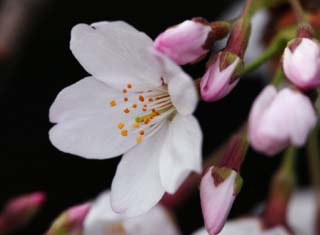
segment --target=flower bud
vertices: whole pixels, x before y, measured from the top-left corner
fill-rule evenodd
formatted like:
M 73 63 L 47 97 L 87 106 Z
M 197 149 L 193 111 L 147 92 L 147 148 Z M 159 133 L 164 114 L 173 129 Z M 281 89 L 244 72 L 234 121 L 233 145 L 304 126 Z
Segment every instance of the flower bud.
M 237 55 L 227 51 L 224 51 L 217 54 L 210 63 L 210 65 L 207 70 L 201 81 L 200 86 L 201 93 L 202 99 L 208 102 L 216 101 L 224 97 L 230 93 L 230 91 L 238 84 L 240 74 L 243 68 L 243 63 L 241 59 Z
M 285 88 L 278 92 L 274 86 L 268 85 L 256 99 L 250 112 L 249 119 L 249 139 L 253 148 L 258 151 L 271 156 L 276 154 L 291 145 L 298 146 L 303 146 L 310 131 L 315 125 L 317 120 L 316 113 L 309 98 L 298 91 L 289 88 Z
M 317 88 L 320 84 L 320 45 L 318 41 L 314 39 L 304 38 L 297 38 L 289 42 L 284 52 L 282 64 L 284 72 L 288 79 L 298 87 L 302 89 L 310 89 Z
M 41 192 L 34 193 L 20 196 L 9 201 L 0 215 L 0 229 L 1 233 L 7 233 L 12 232 L 28 224 L 30 221 L 36 214 L 40 209 L 44 202 L 45 202 L 46 198 L 45 194 Z
M 90 203 L 84 203 L 86 204 L 75 206 L 73 207 L 64 212 L 55 220 L 50 228 L 46 234 L 49 235 L 75 235 L 82 234 L 84 220 L 88 213 L 90 209 L 91 205 Z
M 212 37 L 213 31 L 209 23 L 202 19 L 197 18 L 192 20 L 187 20 L 175 26 L 168 29 L 164 32 L 159 35 L 155 40 L 154 44 L 154 48 L 158 51 L 164 54 L 168 57 L 175 62 L 180 65 L 188 64 L 197 60 L 208 52 L 212 48 L 214 39 Z
M 205 226 L 210 235 L 215 235 L 219 233 L 222 229 L 233 203 L 236 196 L 239 192 L 242 186 L 242 179 L 240 175 L 235 171 L 229 168 L 221 167 L 210 167 L 209 169 L 203 177 L 200 184 L 200 196 L 203 215 L 204 216 Z

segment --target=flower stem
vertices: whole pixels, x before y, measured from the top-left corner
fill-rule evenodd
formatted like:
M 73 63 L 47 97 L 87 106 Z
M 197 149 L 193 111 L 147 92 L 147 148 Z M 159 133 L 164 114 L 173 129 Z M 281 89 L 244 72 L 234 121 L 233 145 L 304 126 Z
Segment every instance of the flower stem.
M 265 228 L 270 228 L 275 227 L 280 225 L 286 227 L 290 231 L 287 221 L 287 214 L 288 204 L 291 196 L 294 190 L 295 182 L 295 170 L 296 149 L 293 147 L 289 147 L 285 153 L 281 165 L 274 176 L 272 180 L 268 202 L 264 212 L 262 216 L 262 221 Z
M 290 3 L 294 12 L 299 23 L 304 23 L 308 20 L 307 19 L 305 15 L 304 11 L 299 0 L 289 0 Z
M 318 194 L 320 194 L 320 161 L 319 157 L 320 155 L 318 145 L 318 136 L 319 126 L 315 126 L 317 127 L 312 131 L 308 140 L 307 148 L 308 154 L 309 163 L 310 175 L 312 182 L 317 193 Z
M 279 47 L 278 44 L 273 44 L 267 48 L 260 56 L 253 61 L 246 65 L 241 75 L 243 75 L 251 72 L 255 70 L 265 63 L 278 53 L 282 48 L 283 47 Z

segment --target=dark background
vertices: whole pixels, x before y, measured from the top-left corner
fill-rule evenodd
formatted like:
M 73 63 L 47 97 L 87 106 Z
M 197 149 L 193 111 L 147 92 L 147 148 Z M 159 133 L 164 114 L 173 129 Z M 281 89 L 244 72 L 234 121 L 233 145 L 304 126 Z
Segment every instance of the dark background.
M 2 59 L 0 69 L 0 126 L 0 208 L 10 197 L 29 192 L 42 190 L 48 193 L 48 202 L 32 224 L 18 234 L 31 235 L 43 234 L 53 219 L 67 207 L 83 202 L 94 197 L 99 193 L 110 186 L 119 158 L 101 161 L 83 159 L 60 152 L 51 145 L 48 139 L 48 131 L 52 125 L 48 122 L 48 110 L 55 97 L 61 89 L 84 77 L 86 73 L 72 55 L 69 49 L 70 30 L 77 23 L 90 23 L 105 20 L 124 20 L 150 35 L 153 38 L 167 27 L 196 16 L 202 16 L 210 20 L 216 19 L 233 1 L 167 1 L 150 1 L 146 4 L 121 1 L 81 0 L 67 0 L 65 1 L 49 1 L 36 13 L 32 14 L 33 22 L 24 30 L 22 43 L 9 58 Z M 240 126 L 247 116 L 251 103 L 262 87 L 258 76 L 242 80 L 232 94 L 222 101 L 211 104 L 200 104 L 196 114 L 200 121 L 204 134 L 204 157 L 220 144 L 234 131 Z M 231 217 L 247 213 L 258 202 L 267 196 L 269 179 L 280 161 L 280 157 L 268 158 L 257 154 L 250 150 L 242 170 L 242 175 L 245 181 L 244 187 L 233 208 Z M 185 206 L 177 209 L 176 213 L 179 224 L 184 234 L 188 234 L 203 225 L 200 209 L 198 195 L 194 195 Z M 201 76 L 204 69 L 204 63 L 194 66 L 189 66 L 186 70 L 195 77 Z M 300 176 L 300 182 L 306 183 L 306 175 L 302 169 Z M 306 165 L 302 156 L 299 163 L 301 169 Z

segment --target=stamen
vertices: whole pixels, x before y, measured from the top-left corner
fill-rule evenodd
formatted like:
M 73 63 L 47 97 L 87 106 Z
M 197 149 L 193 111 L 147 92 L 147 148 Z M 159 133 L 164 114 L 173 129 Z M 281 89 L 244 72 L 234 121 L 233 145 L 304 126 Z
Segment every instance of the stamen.
M 133 103 L 135 104 L 132 104 L 132 106 L 135 110 L 137 108 L 137 104 Z
M 140 130 L 139 133 L 142 137 L 144 134 L 144 130 Z
M 123 122 L 119 122 L 118 124 L 118 128 L 121 129 L 124 127 L 124 123 Z
M 130 84 L 127 84 L 127 88 L 130 89 L 132 88 L 132 84 L 128 83 Z
M 126 94 L 124 93 L 127 93 L 127 90 L 125 89 L 123 89 L 122 92 L 122 93 Z
M 128 108 L 125 108 L 124 111 L 124 113 L 128 114 L 130 111 Z
M 139 123 L 135 121 L 134 121 L 132 125 L 133 128 L 139 128 Z
M 150 118 L 148 117 L 144 119 L 144 124 L 146 125 L 150 123 Z
M 111 108 L 112 107 L 116 106 L 116 101 L 115 100 L 111 100 L 109 104 L 110 104 Z
M 148 100 L 149 102 L 153 102 L 153 98 L 151 97 L 149 97 Z
M 128 130 L 124 130 L 126 129 L 122 130 L 121 131 L 121 135 L 123 136 L 127 136 L 128 134 Z
M 143 108 L 142 111 L 145 112 L 148 110 L 145 108 Z
M 139 143 L 142 141 L 142 136 L 138 136 L 136 139 L 136 142 Z
M 144 96 L 141 95 L 138 97 L 141 102 L 144 102 Z
M 126 103 L 128 101 L 128 97 L 124 97 L 123 99 Z

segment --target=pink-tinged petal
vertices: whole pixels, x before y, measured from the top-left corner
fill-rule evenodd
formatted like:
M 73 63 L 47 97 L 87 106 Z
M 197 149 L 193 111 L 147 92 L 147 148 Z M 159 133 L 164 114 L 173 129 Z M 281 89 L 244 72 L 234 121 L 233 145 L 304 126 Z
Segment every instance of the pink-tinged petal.
M 177 114 L 172 121 L 170 125 L 167 137 L 166 137 L 162 153 L 160 159 L 160 174 L 162 183 L 168 193 L 175 193 L 176 191 L 190 173 L 192 170 L 201 174 L 202 164 L 202 156 L 201 152 L 202 142 L 202 134 L 200 126 L 197 120 L 192 115 L 184 116 Z
M 305 38 L 294 39 L 285 50 L 283 56 L 283 69 L 285 73 L 289 80 L 299 87 L 303 89 L 308 89 L 317 88 L 320 84 L 320 44 L 316 41 L 311 39 Z M 290 44 L 299 44 L 294 48 L 290 50 Z
M 110 194 L 108 190 L 100 195 L 94 203 L 90 211 L 85 220 L 84 227 L 84 235 L 97 235 L 116 234 L 120 234 L 159 235 L 165 234 L 170 235 L 178 235 L 179 231 L 166 210 L 160 206 L 156 206 L 146 213 L 140 216 L 129 218 L 117 213 L 113 212 L 110 203 Z
M 135 216 L 140 215 L 148 211 L 159 202 L 165 191 L 160 179 L 159 164 L 160 155 L 163 147 L 163 142 L 168 130 L 168 124 L 166 120 L 159 128 L 159 130 L 153 134 L 150 138 L 143 140 L 123 156 L 117 168 L 116 174 L 113 180 L 111 192 L 111 204 L 114 211 L 127 216 Z
M 100 22 L 92 25 L 80 24 L 76 26 L 72 29 L 70 47 L 73 53 L 80 63 L 88 72 L 98 79 L 114 88 L 121 90 L 126 87 L 128 83 L 133 84 L 132 91 L 138 91 L 147 90 L 153 87 L 161 86 L 161 69 L 157 60 L 151 52 L 153 45 L 152 40 L 145 34 L 136 30 L 132 27 L 123 22 Z
M 222 182 L 217 182 L 212 173 L 213 167 L 210 167 L 207 172 L 203 177 L 200 184 L 200 195 L 202 211 L 206 228 L 210 235 L 215 235 L 219 233 L 223 227 L 233 203 L 235 196 L 235 183 L 237 175 L 235 171 L 231 170 L 230 175 Z
M 186 20 L 178 25 L 170 28 L 161 34 L 155 39 L 154 46 L 156 50 L 162 53 L 171 59 L 178 64 L 185 64 L 190 63 L 198 59 L 209 51 L 208 49 L 204 49 L 204 45 L 206 42 L 211 31 L 211 26 L 205 24 L 191 20 Z
M 224 97 L 230 93 L 240 80 L 238 78 L 231 82 L 235 70 L 240 62 L 240 59 L 238 58 L 231 64 L 228 67 L 221 71 L 220 68 L 220 54 L 217 59 L 215 63 L 210 66 L 201 80 L 200 86 L 202 99 L 208 102 L 216 101 Z
M 183 115 L 188 115 L 194 112 L 199 99 L 198 94 L 196 87 L 192 78 L 188 75 L 178 66 L 165 56 L 155 51 L 154 50 L 154 54 L 158 59 L 162 66 L 162 77 L 167 85 L 168 83 L 168 91 L 173 104 L 179 113 Z

